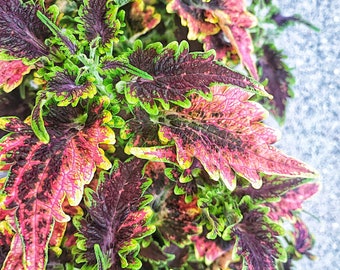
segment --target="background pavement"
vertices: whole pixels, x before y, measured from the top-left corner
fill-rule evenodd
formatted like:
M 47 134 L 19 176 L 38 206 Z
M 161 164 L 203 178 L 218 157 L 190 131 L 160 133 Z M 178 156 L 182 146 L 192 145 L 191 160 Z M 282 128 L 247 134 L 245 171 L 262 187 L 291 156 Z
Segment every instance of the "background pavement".
M 322 188 L 319 193 L 304 203 L 304 210 L 303 217 L 315 238 L 316 243 L 313 252 L 318 258 L 315 262 L 305 258 L 295 263 L 297 270 L 340 270 L 340 150 L 340 18 L 340 0 L 334 0 L 281 0 L 273 2 L 280 7 L 282 14 L 286 16 L 298 14 L 321 30 L 317 33 L 301 23 L 288 27 L 276 42 L 278 48 L 283 49 L 287 56 L 286 63 L 294 69 L 293 73 L 296 79 L 294 87 L 295 97 L 289 101 L 285 124 L 281 127 L 276 126 L 282 133 L 282 139 L 275 145 L 286 153 L 303 161 L 315 168 L 319 172 Z M 275 122 L 270 120 L 270 126 L 275 126 Z

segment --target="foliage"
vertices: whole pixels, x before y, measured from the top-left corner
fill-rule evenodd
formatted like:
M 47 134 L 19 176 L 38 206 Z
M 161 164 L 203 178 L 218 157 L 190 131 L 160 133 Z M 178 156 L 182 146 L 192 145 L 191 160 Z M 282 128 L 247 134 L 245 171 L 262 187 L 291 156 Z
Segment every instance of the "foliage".
M 0 0 L 0 128 L 3 132 L 0 141 L 0 263 L 4 269 L 289 269 L 294 260 L 306 255 L 311 258 L 312 237 L 299 215 L 303 201 L 315 193 L 319 186 L 312 181 L 317 173 L 306 164 L 286 155 L 273 146 L 279 136 L 277 131 L 262 123 L 268 113 L 261 102 L 282 122 L 286 101 L 291 94 L 292 76 L 273 40 L 275 35 L 266 30 L 265 24 L 277 25 L 277 31 L 289 22 L 307 23 L 297 16 L 283 17 L 270 1 L 253 1 L 249 7 L 245 1 L 178 1 L 105 0 L 9 1 Z M 16 102 L 25 108 L 20 110 L 11 108 Z

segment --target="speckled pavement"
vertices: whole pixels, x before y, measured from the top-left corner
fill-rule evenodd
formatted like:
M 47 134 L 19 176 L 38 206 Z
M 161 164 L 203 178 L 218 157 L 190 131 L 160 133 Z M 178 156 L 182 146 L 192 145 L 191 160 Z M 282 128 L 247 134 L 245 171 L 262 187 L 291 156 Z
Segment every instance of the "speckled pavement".
M 316 32 L 301 24 L 289 27 L 284 31 L 276 43 L 278 48 L 283 49 L 287 56 L 286 63 L 294 69 L 293 73 L 297 79 L 294 86 L 295 98 L 289 101 L 285 124 L 281 127 L 276 126 L 282 133 L 282 139 L 275 145 L 286 153 L 303 161 L 315 168 L 320 174 L 319 180 L 322 184 L 322 189 L 317 195 L 304 203 L 305 212 L 303 217 L 315 238 L 315 246 L 312 252 L 319 258 L 315 261 L 311 261 L 305 258 L 295 263 L 297 270 L 340 270 L 340 115 L 340 0 L 282 0 L 273 2 L 279 6 L 284 16 L 298 14 L 319 28 L 321 32 Z M 275 126 L 275 122 L 270 120 L 270 126 Z

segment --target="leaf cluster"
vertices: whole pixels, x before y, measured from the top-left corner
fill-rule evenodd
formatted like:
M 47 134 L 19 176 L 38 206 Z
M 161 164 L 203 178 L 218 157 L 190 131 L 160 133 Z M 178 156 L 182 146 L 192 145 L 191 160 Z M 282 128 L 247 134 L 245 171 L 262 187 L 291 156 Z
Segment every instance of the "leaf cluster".
M 312 238 L 299 215 L 302 202 L 317 191 L 318 184 L 310 183 L 317 173 L 306 164 L 288 156 L 272 145 L 279 139 L 277 131 L 263 124 L 268 111 L 257 101 L 267 101 L 274 97 L 273 110 L 282 118 L 290 81 L 292 77 L 273 44 L 261 44 L 266 32 L 257 18 L 257 11 L 274 9 L 269 1 L 254 1 L 248 10 L 244 1 L 134 1 L 112 0 L 8 1 L 0 0 L 0 87 L 4 90 L 0 94 L 0 128 L 3 132 L 0 141 L 0 262 L 3 269 L 288 269 L 293 260 L 305 255 L 311 257 Z M 10 106 L 15 93 L 25 102 L 25 110 L 12 112 Z M 281 27 L 282 21 L 275 14 L 270 17 Z M 253 52 L 257 56 L 258 64 L 254 61 Z

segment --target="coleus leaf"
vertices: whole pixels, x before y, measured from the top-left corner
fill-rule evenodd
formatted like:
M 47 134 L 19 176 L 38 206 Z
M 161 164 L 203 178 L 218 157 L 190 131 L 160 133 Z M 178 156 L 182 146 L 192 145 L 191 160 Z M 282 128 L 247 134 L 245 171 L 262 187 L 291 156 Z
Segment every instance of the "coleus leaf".
M 186 202 L 185 194 L 179 196 L 174 194 L 174 185 L 164 173 L 165 167 L 164 163 L 160 162 L 149 162 L 145 170 L 145 175 L 154 180 L 148 191 L 154 198 L 151 204 L 155 213 L 154 219 L 157 225 L 157 230 L 162 237 L 164 242 L 170 244 L 170 242 L 174 243 L 177 245 L 182 246 L 189 242 L 189 236 L 198 233 L 202 230 L 196 221 L 201 212 L 197 204 L 197 197 L 194 196 L 190 202 Z
M 76 76 L 72 75 L 65 71 L 63 72 L 57 72 L 53 78 L 48 81 L 47 86 L 49 92 L 55 93 L 57 102 L 59 106 L 65 106 L 71 104 L 74 106 L 77 105 L 80 98 L 84 99 L 88 98 L 92 98 L 97 92 L 96 88 L 94 84 L 88 81 L 81 83 L 76 84 Z
M 254 188 L 259 188 L 262 184 L 260 173 L 293 177 L 315 177 L 316 173 L 305 164 L 285 155 L 271 145 L 276 141 L 278 136 L 277 131 L 260 123 L 266 113 L 260 104 L 248 100 L 252 95 L 235 87 L 212 86 L 213 100 L 210 102 L 198 96 L 191 99 L 192 105 L 189 109 L 176 109 L 165 112 L 154 118 L 160 125 L 159 136 L 166 143 L 172 141 L 176 144 L 178 164 L 184 169 L 189 168 L 194 157 L 198 159 L 213 180 L 222 180 L 231 191 L 236 187 L 235 173 L 239 174 L 250 182 Z
M 44 43 L 45 39 L 49 37 L 51 33 L 43 23 L 39 19 L 36 15 L 37 11 L 39 8 L 37 5 L 23 4 L 18 0 L 9 1 L 1 0 L 0 3 L 0 49 L 11 57 L 14 58 L 24 58 L 30 60 L 45 56 L 49 54 L 50 50 Z M 3 53 L 0 58 L 4 58 Z
M 197 235 L 190 237 L 193 242 L 198 255 L 201 257 L 205 258 L 205 263 L 209 265 L 213 262 L 219 257 L 227 252 L 233 248 L 234 242 L 232 241 L 225 241 L 221 238 L 217 238 L 213 240 L 207 239 L 204 234 L 200 234 L 202 235 Z
M 169 2 L 167 9 L 170 12 L 176 12 L 181 17 L 183 25 L 188 25 L 189 31 L 188 38 L 202 40 L 207 36 L 216 35 L 220 30 L 225 34 L 237 52 L 243 64 L 254 78 L 258 79 L 257 71 L 254 61 L 252 60 L 253 46 L 251 37 L 246 29 L 255 26 L 257 22 L 256 17 L 248 12 L 246 9 L 245 1 L 234 0 L 222 1 L 186 1 L 174 0 Z
M 257 270 L 268 269 L 273 270 L 277 269 L 276 264 L 276 260 L 285 261 L 287 256 L 285 250 L 281 245 L 278 236 L 283 234 L 284 230 L 279 226 L 268 219 L 266 215 L 268 213 L 268 209 L 264 208 L 246 208 L 250 206 L 246 206 L 242 211 L 243 213 L 243 217 L 242 221 L 231 229 L 231 234 L 236 240 L 235 249 L 235 255 L 241 256 L 243 259 L 243 265 L 250 270 Z M 244 201 L 250 198 L 248 197 L 244 197 Z
M 274 97 L 269 101 L 263 101 L 265 104 L 269 102 L 269 107 L 272 114 L 281 122 L 280 120 L 284 119 L 286 103 L 288 98 L 293 96 L 291 86 L 294 81 L 293 76 L 290 71 L 288 67 L 284 64 L 282 52 L 278 51 L 273 45 L 263 45 L 262 48 L 263 52 L 263 56 L 259 59 L 258 63 L 260 68 L 262 72 L 261 77 L 261 81 L 267 79 L 268 79 L 268 83 L 265 87 L 266 91 Z
M 106 169 L 110 168 L 111 164 L 105 157 L 102 150 L 98 147 L 98 143 L 114 143 L 114 135 L 112 130 L 105 126 L 107 116 L 104 112 L 104 104 L 101 100 L 99 103 L 94 102 L 89 108 L 87 120 L 83 123 L 76 122 L 86 112 L 80 107 L 58 107 L 50 106 L 50 111 L 45 117 L 46 128 L 51 138 L 49 143 L 45 144 L 39 141 L 29 125 L 22 122 L 17 118 L 0 118 L 0 127 L 12 132 L 0 141 L 0 170 L 10 170 L 2 194 L 2 208 L 14 209 L 14 213 L 16 221 L 16 235 L 13 241 L 19 237 L 22 243 L 24 258 L 22 258 L 23 267 L 30 269 L 43 269 L 46 263 L 47 246 L 55 220 L 59 222 L 67 222 L 70 218 L 62 210 L 62 204 L 66 197 L 70 205 L 78 205 L 82 198 L 83 186 L 91 181 L 97 166 Z M 7 258 L 6 260 L 15 263 L 17 259 Z M 10 269 L 15 265 L 6 265 Z
M 261 179 L 263 183 L 260 189 L 255 189 L 251 186 L 247 187 L 238 187 L 235 189 L 234 194 L 241 198 L 242 196 L 248 195 L 254 200 L 263 200 L 267 201 L 271 199 L 278 199 L 287 192 L 299 186 L 307 183 L 311 181 L 311 179 L 303 178 L 288 178 L 276 176 L 272 177 L 265 176 Z
M 133 31 L 133 35 L 134 36 L 130 37 L 130 41 L 133 41 L 142 35 L 154 28 L 159 24 L 161 20 L 161 16 L 160 14 L 155 12 L 155 7 L 146 4 L 144 1 L 140 0 L 136 0 L 132 2 L 129 16 L 130 23 Z
M 25 65 L 21 60 L 5 61 L 1 61 L 0 59 L 0 88 L 2 88 L 6 93 L 10 92 L 14 89 L 21 84 L 24 75 L 28 74 L 34 67 L 33 65 Z
M 145 189 L 150 185 L 150 181 L 141 175 L 145 162 L 139 159 L 132 159 L 134 160 L 124 163 L 119 162 L 119 167 L 110 174 L 103 172 L 100 177 L 100 184 L 96 192 L 91 195 L 91 204 L 88 209 L 89 217 L 85 220 L 81 220 L 78 228 L 80 232 L 79 239 L 84 239 L 84 241 L 78 241 L 78 248 L 84 251 L 81 257 L 78 257 L 77 262 L 86 262 L 86 265 L 96 265 L 97 261 L 94 252 L 95 243 L 99 245 L 103 255 L 108 257 L 113 269 L 121 269 L 120 267 L 132 269 L 140 269 L 140 261 L 136 257 L 139 247 L 137 240 L 153 233 L 154 227 L 147 224 L 152 212 L 149 208 L 144 205 L 150 200 L 143 196 Z
M 83 32 L 80 28 L 80 33 L 84 32 L 85 34 L 86 40 L 90 42 L 94 40 L 98 37 L 100 37 L 100 43 L 103 45 L 108 43 L 114 40 L 119 31 L 121 24 L 119 20 L 116 20 L 117 10 L 117 6 L 112 5 L 111 0 L 85 0 L 84 5 L 79 11 L 81 18 L 81 23 L 80 27 L 85 29 Z
M 214 62 L 214 56 L 212 51 L 204 53 L 189 53 L 188 43 L 185 40 L 178 45 L 177 42 L 170 43 L 167 47 L 163 48 L 158 44 L 154 44 L 142 50 L 141 43 L 137 42 L 135 46 L 135 51 L 128 57 L 129 65 L 147 73 L 152 76 L 152 79 L 138 77 L 125 83 L 125 92 L 127 99 L 130 103 L 136 103 L 140 100 L 144 108 L 151 114 L 157 114 L 158 110 L 154 101 L 156 99 L 160 101 L 165 109 L 169 108 L 169 101 L 186 108 L 190 106 L 190 102 L 187 97 L 188 94 L 194 91 L 201 93 L 204 96 L 208 97 L 210 93 L 210 88 L 213 84 L 234 85 L 263 96 L 269 97 L 261 84 L 252 79 Z M 103 64 L 103 69 L 111 69 L 119 67 L 119 60 L 108 61 Z M 122 68 L 127 64 L 121 63 Z
M 266 205 L 270 207 L 270 211 L 268 215 L 270 218 L 276 221 L 285 218 L 291 219 L 295 216 L 294 212 L 302 209 L 302 203 L 307 199 L 314 195 L 319 189 L 319 184 L 315 183 L 307 183 L 291 190 L 281 196 L 280 200 L 277 202 L 267 202 Z

